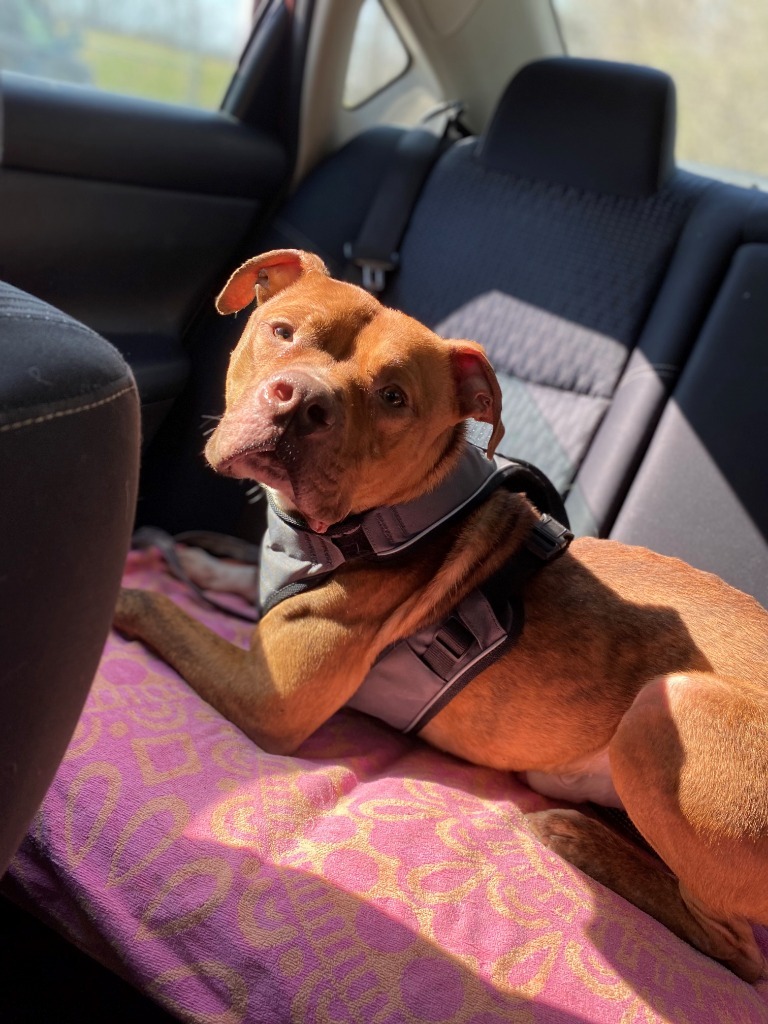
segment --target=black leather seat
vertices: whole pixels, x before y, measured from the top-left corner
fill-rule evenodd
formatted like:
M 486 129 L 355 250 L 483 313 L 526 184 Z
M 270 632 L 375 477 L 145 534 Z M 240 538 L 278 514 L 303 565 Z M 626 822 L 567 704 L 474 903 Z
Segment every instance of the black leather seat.
M 139 444 L 139 402 L 131 372 L 117 352 L 98 335 L 57 310 L 8 285 L 0 286 L 0 602 L 0 874 L 4 871 L 48 787 L 74 729 L 106 639 L 132 528 L 135 509 Z

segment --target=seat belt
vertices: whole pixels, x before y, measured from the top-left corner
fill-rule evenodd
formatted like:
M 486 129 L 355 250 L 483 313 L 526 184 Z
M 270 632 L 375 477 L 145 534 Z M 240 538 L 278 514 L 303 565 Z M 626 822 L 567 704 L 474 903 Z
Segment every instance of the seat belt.
M 355 270 L 362 272 L 362 287 L 375 294 L 383 291 L 387 283 L 387 275 L 396 270 L 399 264 L 400 245 L 420 193 L 432 168 L 442 153 L 459 138 L 465 137 L 470 133 L 460 121 L 461 105 L 453 103 L 441 106 L 426 116 L 425 121 L 438 114 L 449 114 L 443 134 L 436 134 L 423 128 L 416 128 L 403 133 L 398 142 L 356 239 L 344 244 L 344 255 Z

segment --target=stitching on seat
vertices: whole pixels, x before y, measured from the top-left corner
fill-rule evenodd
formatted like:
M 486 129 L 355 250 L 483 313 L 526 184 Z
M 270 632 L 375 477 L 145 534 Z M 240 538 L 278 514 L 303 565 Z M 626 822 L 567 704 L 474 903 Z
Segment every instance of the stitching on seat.
M 619 382 L 618 387 L 622 387 L 629 382 L 641 377 L 646 377 L 652 375 L 669 380 L 673 380 L 680 374 L 682 367 L 674 364 L 656 363 L 649 363 L 645 365 L 635 367 L 624 376 Z
M 515 379 L 526 385 L 531 385 L 582 398 L 596 400 L 607 403 L 611 402 L 616 389 L 607 394 L 601 393 L 597 394 L 575 387 L 554 383 L 544 380 L 538 380 L 532 377 L 525 377 L 500 368 L 496 374 L 506 374 L 507 377 Z
M 109 403 L 134 390 L 132 384 L 127 386 L 120 391 L 106 398 L 79 407 L 62 410 L 10 424 L 0 425 L 0 434 L 32 425 L 36 425 L 78 413 L 89 411 Z
M 0 311 L 0 319 L 21 320 L 36 322 L 53 323 L 59 325 L 65 325 L 86 334 L 90 337 L 101 338 L 95 331 L 65 315 L 45 314 L 38 312 L 25 312 L 6 309 Z

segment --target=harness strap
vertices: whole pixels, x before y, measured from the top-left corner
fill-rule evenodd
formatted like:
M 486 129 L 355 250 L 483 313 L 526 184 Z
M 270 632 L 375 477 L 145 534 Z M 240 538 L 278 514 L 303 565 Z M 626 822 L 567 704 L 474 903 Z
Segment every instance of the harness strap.
M 544 474 L 530 464 L 497 456 L 490 462 L 480 450 L 468 445 L 452 475 L 432 492 L 404 505 L 379 508 L 345 520 L 321 536 L 271 503 L 268 512 L 268 531 L 262 544 L 260 567 L 261 610 L 263 615 L 280 602 L 322 583 L 349 558 L 385 558 L 401 553 L 434 530 L 467 515 L 500 485 L 525 494 L 541 514 L 526 542 L 494 575 L 470 592 L 444 619 L 394 644 L 382 652 L 347 705 L 377 717 L 404 732 L 418 732 L 477 675 L 505 653 L 519 638 L 524 622 L 523 594 L 527 581 L 544 566 L 563 554 L 572 538 L 561 497 Z M 232 609 L 212 600 L 186 576 L 176 556 L 172 539 L 155 530 L 142 530 L 133 543 L 159 545 L 174 572 L 210 604 L 232 613 Z M 204 533 L 184 537 L 220 554 L 245 556 L 246 561 L 255 560 L 253 547 Z
M 432 491 L 410 502 L 394 506 L 384 506 L 348 518 L 321 535 L 312 531 L 301 521 L 294 519 L 270 501 L 268 509 L 268 530 L 262 550 L 260 585 L 260 601 L 263 615 L 284 599 L 320 584 L 345 561 L 361 557 L 388 558 L 402 553 L 425 538 L 429 533 L 466 516 L 500 485 L 524 493 L 540 512 L 550 514 L 567 525 L 567 515 L 560 495 L 545 475 L 531 464 L 497 455 L 490 461 L 478 447 L 468 444 L 458 464 L 450 475 Z
M 449 476 L 431 492 L 405 504 L 379 507 L 358 515 L 351 516 L 322 534 L 316 533 L 278 507 L 271 498 L 268 505 L 268 530 L 262 551 L 260 586 L 260 601 L 263 614 L 285 598 L 295 594 L 297 584 L 306 589 L 315 586 L 347 560 L 368 556 L 382 558 L 398 555 L 453 518 L 464 515 L 476 504 L 485 499 L 510 471 L 513 463 L 500 457 L 489 461 L 480 449 L 468 444 L 458 464 Z
M 359 689 L 348 702 L 348 706 L 377 717 L 405 733 L 417 733 L 473 679 L 497 660 L 518 641 L 524 625 L 524 587 L 532 575 L 564 553 L 573 536 L 568 529 L 549 515 L 544 515 L 534 529 L 525 548 L 517 552 L 496 573 L 463 599 L 446 619 L 390 646 L 379 657 Z

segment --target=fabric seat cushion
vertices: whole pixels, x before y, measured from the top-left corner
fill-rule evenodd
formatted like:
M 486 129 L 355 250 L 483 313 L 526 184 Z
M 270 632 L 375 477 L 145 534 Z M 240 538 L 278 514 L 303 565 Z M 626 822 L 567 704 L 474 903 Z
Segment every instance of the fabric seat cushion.
M 549 805 L 510 775 L 465 764 L 349 710 L 335 716 L 292 757 L 266 755 L 202 701 L 165 665 L 139 644 L 112 636 L 66 758 L 6 881 L 6 890 L 98 959 L 147 991 L 183 1020 L 317 1024 L 364 1021 L 500 1024 L 541 1021 L 553 1024 L 692 1021 L 725 1024 L 768 1019 L 768 983 L 749 986 L 538 844 L 525 827 L 523 812 Z M 165 591 L 224 636 L 243 644 L 248 626 L 197 606 L 151 553 L 130 556 L 126 583 Z M 768 952 L 768 933 L 761 928 L 758 939 Z
M 449 150 L 432 173 L 410 223 L 401 251 L 403 269 L 386 294 L 386 301 L 428 324 L 442 336 L 471 338 L 483 343 L 499 376 L 504 397 L 503 416 L 507 434 L 501 450 L 538 464 L 563 492 L 568 489 L 615 390 L 645 322 L 682 227 L 703 190 L 700 180 L 683 175 L 651 197 L 636 199 L 582 192 L 572 187 L 517 178 L 487 167 L 477 158 L 478 140 L 470 140 Z M 467 245 L 468 239 L 476 239 L 476 252 Z

